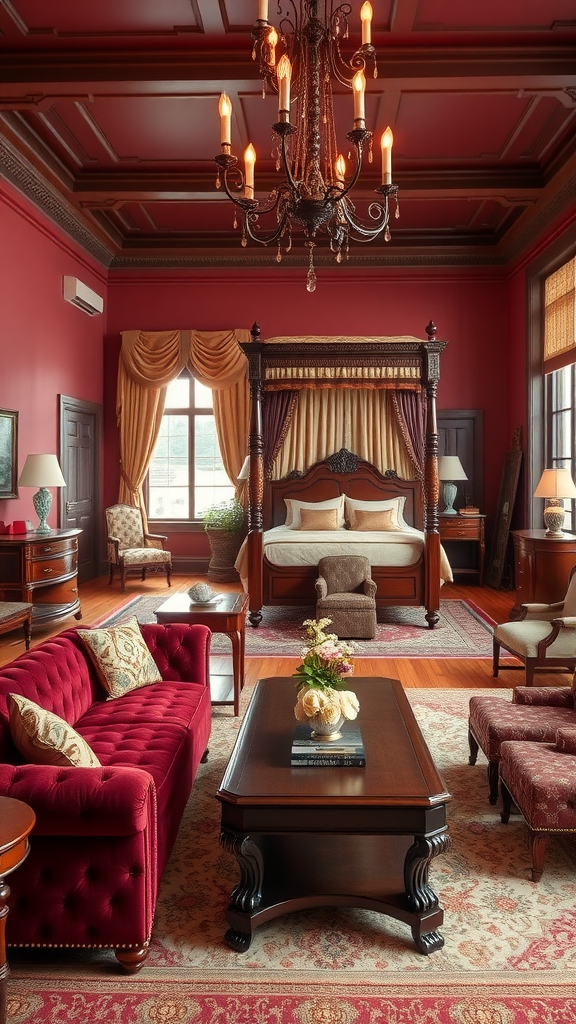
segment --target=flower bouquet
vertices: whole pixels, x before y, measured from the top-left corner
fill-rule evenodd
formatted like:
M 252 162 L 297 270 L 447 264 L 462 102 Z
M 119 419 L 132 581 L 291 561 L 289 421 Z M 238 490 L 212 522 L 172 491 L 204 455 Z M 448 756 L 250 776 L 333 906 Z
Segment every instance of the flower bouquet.
M 310 723 L 316 735 L 337 735 L 344 720 L 356 719 L 359 709 L 359 704 L 355 693 L 347 689 L 345 677 L 353 673 L 353 666 L 350 657 L 356 648 L 356 644 L 339 640 L 336 634 L 324 633 L 325 628 L 332 620 L 323 618 L 319 620 L 305 620 L 303 624 L 305 631 L 303 637 L 305 645 L 302 651 L 302 662 L 294 674 L 297 678 L 297 701 L 294 711 L 296 719 L 302 723 Z

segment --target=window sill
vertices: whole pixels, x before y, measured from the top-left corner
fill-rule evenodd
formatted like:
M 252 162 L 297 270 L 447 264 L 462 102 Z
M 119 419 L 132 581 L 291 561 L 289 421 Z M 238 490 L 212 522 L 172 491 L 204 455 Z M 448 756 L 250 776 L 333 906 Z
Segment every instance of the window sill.
M 158 520 L 148 519 L 148 528 L 150 533 L 169 533 L 190 532 L 195 533 L 200 532 L 204 532 L 204 526 L 202 521 L 176 520 Z

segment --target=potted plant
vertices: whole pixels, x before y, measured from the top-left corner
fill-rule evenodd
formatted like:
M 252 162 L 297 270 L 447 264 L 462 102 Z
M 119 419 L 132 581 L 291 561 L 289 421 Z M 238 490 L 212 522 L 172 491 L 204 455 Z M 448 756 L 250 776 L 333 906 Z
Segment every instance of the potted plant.
M 243 504 L 235 497 L 217 504 L 207 509 L 203 516 L 204 528 L 207 534 L 210 545 L 211 555 L 208 571 L 208 579 L 224 582 L 236 582 L 240 577 L 234 566 L 239 550 L 245 535 L 246 514 Z

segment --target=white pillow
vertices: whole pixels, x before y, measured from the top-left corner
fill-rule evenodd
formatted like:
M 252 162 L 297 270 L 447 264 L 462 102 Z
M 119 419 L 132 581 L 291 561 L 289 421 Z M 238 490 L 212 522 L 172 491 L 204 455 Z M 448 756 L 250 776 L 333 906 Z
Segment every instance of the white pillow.
M 403 512 L 406 500 L 406 495 L 395 497 L 395 498 L 371 501 L 372 500 L 362 500 L 345 497 L 345 510 L 346 520 L 352 530 L 355 528 L 354 517 L 355 510 L 372 511 L 382 511 L 391 509 L 395 511 L 396 528 L 400 530 L 409 528 L 403 517 Z
M 300 515 L 301 508 L 310 509 L 329 509 L 334 508 L 338 510 L 338 527 L 343 529 L 345 524 L 344 515 L 344 495 L 318 502 L 306 502 L 288 498 L 284 499 L 287 509 L 287 515 L 285 525 L 294 530 L 301 530 Z

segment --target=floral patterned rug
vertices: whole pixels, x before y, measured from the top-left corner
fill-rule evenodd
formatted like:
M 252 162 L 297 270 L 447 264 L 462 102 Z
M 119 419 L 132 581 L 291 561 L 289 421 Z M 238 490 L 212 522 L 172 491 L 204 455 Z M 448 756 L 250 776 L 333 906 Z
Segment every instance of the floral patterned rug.
M 447 600 L 441 602 L 439 622 L 432 631 L 427 625 L 424 608 L 400 607 L 379 610 L 377 634 L 374 640 L 358 640 L 358 653 L 360 657 L 413 658 L 491 658 L 494 622 L 472 603 L 464 600 Z M 302 621 L 315 616 L 315 608 L 287 607 L 265 607 L 261 624 L 256 628 L 246 624 L 246 656 L 264 656 L 299 657 L 302 647 Z M 102 624 L 109 625 L 120 622 L 134 614 L 141 623 L 156 622 L 154 612 L 167 598 L 156 595 L 136 597 L 120 608 Z M 215 633 L 212 639 L 212 651 L 216 654 L 228 653 L 231 649 L 229 638 Z
M 227 708 L 215 708 L 209 761 L 202 765 L 162 884 L 149 960 L 138 977 L 118 975 L 112 951 L 88 953 L 10 950 L 8 1024 L 60 1024 L 65 1021 L 122 1024 L 418 1024 L 574 1024 L 576 1014 L 576 840 L 572 837 L 551 840 L 541 882 L 531 883 L 524 825 L 517 814 L 505 826 L 488 802 L 485 760 L 472 767 L 467 764 L 467 707 L 474 690 L 406 690 L 429 746 L 453 799 L 448 808 L 451 848 L 433 862 L 430 878 L 445 912 L 444 947 L 426 958 L 415 951 L 408 926 L 372 912 L 345 908 L 325 908 L 281 917 L 260 926 L 247 953 L 234 953 L 223 944 L 228 896 L 239 878 L 234 858 L 219 847 L 219 805 L 215 798 L 239 725 Z M 252 689 L 246 686 L 242 699 L 245 708 Z

